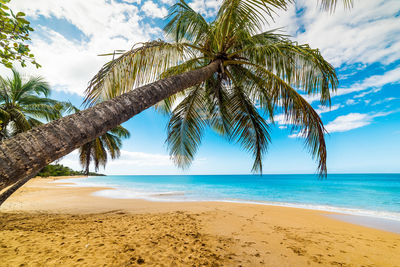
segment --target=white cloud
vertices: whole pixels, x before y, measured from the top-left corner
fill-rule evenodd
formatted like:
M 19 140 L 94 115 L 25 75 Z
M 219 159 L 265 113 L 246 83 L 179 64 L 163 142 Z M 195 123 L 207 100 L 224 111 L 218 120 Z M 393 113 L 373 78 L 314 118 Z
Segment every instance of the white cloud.
M 306 136 L 301 132 L 297 132 L 299 133 L 294 133 L 289 135 L 288 137 L 291 138 L 303 138 Z
M 109 58 L 98 57 L 99 54 L 111 52 L 117 49 L 129 49 L 134 43 L 150 40 L 154 34 L 160 34 L 160 29 L 143 23 L 143 17 L 140 16 L 138 7 L 127 3 L 141 2 L 137 1 L 127 0 L 121 3 L 113 0 L 71 0 L 67 1 L 57 0 L 50 1 L 44 0 L 27 1 L 23 0 L 13 0 L 10 5 L 14 10 L 23 11 L 30 17 L 44 16 L 48 19 L 55 19 L 64 20 L 80 30 L 84 38 L 73 39 L 51 29 L 52 25 L 40 26 L 35 27 L 35 31 L 32 35 L 32 43 L 31 48 L 37 60 L 43 67 L 37 70 L 31 66 L 23 71 L 44 76 L 56 90 L 62 90 L 82 94 L 88 82 L 93 76 Z
M 390 102 L 394 100 L 398 100 L 399 98 L 392 97 L 388 97 L 382 100 L 377 101 L 372 104 L 372 106 L 378 105 L 384 103 Z
M 192 9 L 206 17 L 211 17 L 216 15 L 220 6 L 222 2 L 222 0 L 194 0 L 190 2 L 189 5 Z
M 285 114 L 282 113 L 282 114 L 275 115 L 274 118 L 274 122 L 278 124 L 279 125 L 287 125 L 292 123 L 286 118 Z
M 398 26 L 398 18 L 394 15 L 400 11 L 400 6 L 398 0 L 371 0 L 355 1 L 353 9 L 347 11 L 339 6 L 333 14 L 321 11 L 316 5 L 315 1 L 301 0 L 297 2 L 298 8 L 305 8 L 303 15 L 297 17 L 292 16 L 292 22 L 303 26 L 304 31 L 296 31 L 292 28 L 288 29 L 290 34 L 294 35 L 300 43 L 308 43 L 313 47 L 319 48 L 326 59 L 337 67 L 346 64 L 360 63 L 367 64 L 378 62 L 386 64 L 390 63 L 400 58 L 400 29 Z
M 400 6 L 397 0 L 368 0 L 356 1 L 353 8 L 349 10 L 345 9 L 339 4 L 334 13 L 325 12 L 318 8 L 316 1 L 304 0 L 298 0 L 295 5 L 289 5 L 287 12 L 280 9 L 275 17 L 275 22 L 270 21 L 270 25 L 266 25 L 266 29 L 274 29 L 281 28 L 301 43 L 307 43 L 315 48 L 319 48 L 326 59 L 337 67 L 347 64 L 357 64 L 362 67 L 375 62 L 381 62 L 385 64 L 391 63 L 400 58 L 400 29 L 398 26 L 398 17 L 394 16 L 400 11 Z M 194 0 L 189 4 L 193 9 L 208 17 L 215 15 L 222 1 L 220 0 Z
M 172 5 L 177 1 L 174 0 L 161 0 L 162 3 L 166 4 L 171 6 Z
M 146 1 L 141 8 L 142 11 L 148 16 L 154 18 L 164 18 L 168 13 L 167 9 L 164 7 L 160 7 L 156 4 L 153 2 L 149 0 L 150 1 Z
M 185 173 L 176 167 L 171 160 L 169 155 L 129 151 L 125 150 L 121 150 L 121 156 L 116 160 L 109 160 L 104 171 L 101 167 L 99 171 L 100 173 L 104 172 L 108 174 L 170 174 Z M 58 162 L 75 170 L 79 170 L 83 168 L 79 164 L 78 151 L 74 151 Z M 197 158 L 193 163 L 193 167 L 199 167 L 207 160 L 204 158 Z M 93 166 L 90 171 L 94 171 Z
M 349 99 L 346 101 L 346 105 L 354 105 L 358 103 L 353 99 Z
M 140 4 L 141 2 L 141 0 L 122 0 L 123 2 L 132 4 L 135 3 Z
M 382 112 L 380 113 L 372 114 L 352 113 L 345 115 L 339 116 L 334 120 L 329 123 L 325 126 L 326 130 L 330 133 L 339 132 L 343 132 L 362 127 L 371 124 L 374 118 L 386 116 L 394 112 Z
M 284 115 L 286 114 L 280 113 L 282 114 L 275 115 L 274 118 L 274 122 L 278 124 L 280 129 L 284 129 L 288 127 L 285 125 L 289 125 L 293 123 Z M 320 105 L 317 110 L 316 108 L 315 110 L 319 115 L 333 111 L 338 109 L 342 107 L 342 105 L 338 104 L 336 104 L 330 107 L 322 106 Z
M 149 40 L 152 36 L 161 34 L 160 29 L 144 23 L 138 7 L 131 3 L 140 3 L 140 0 L 124 0 L 120 2 L 113 0 L 71 0 L 67 1 L 59 0 L 37 0 L 33 1 L 15 0 L 11 2 L 12 9 L 24 11 L 31 17 L 37 17 L 41 15 L 47 18 L 54 18 L 66 20 L 82 32 L 85 37 L 82 41 L 72 40 L 46 27 L 38 27 L 32 37 L 32 49 L 43 68 L 37 71 L 32 68 L 28 69 L 31 73 L 37 73 L 46 77 L 56 89 L 60 89 L 81 94 L 86 87 L 87 83 L 106 60 L 96 55 L 117 49 L 127 49 L 137 42 Z M 279 11 L 275 22 L 268 26 L 268 29 L 280 27 L 301 43 L 309 43 L 313 47 L 320 48 L 324 57 L 337 66 L 342 66 L 346 63 L 361 66 L 375 62 L 389 63 L 400 58 L 400 29 L 397 25 L 399 19 L 394 15 L 400 11 L 398 0 L 369 0 L 357 1 L 352 10 L 345 10 L 340 7 L 332 14 L 321 11 L 313 1 L 300 0 L 294 5 L 290 5 L 288 11 Z M 340 88 L 337 95 L 341 95 L 373 88 L 378 88 L 390 83 L 396 83 L 400 81 L 400 68 L 369 78 L 348 88 Z M 195 10 L 208 16 L 215 15 L 222 0 L 195 0 L 189 3 Z M 148 16 L 158 18 L 165 16 L 167 12 L 166 7 L 161 7 L 152 1 L 148 0 L 143 5 L 141 10 Z M 310 103 L 317 100 L 319 96 L 305 96 Z M 166 4 L 172 4 L 173 0 L 160 0 Z M 301 9 L 305 10 L 299 15 Z
M 374 75 L 369 77 L 365 79 L 360 82 L 356 83 L 351 86 L 347 88 L 339 88 L 332 96 L 339 96 L 357 92 L 362 92 L 362 93 L 356 95 L 355 98 L 361 98 L 368 94 L 375 93 L 381 90 L 383 86 L 391 84 L 400 84 L 400 68 L 397 68 L 386 72 L 380 75 Z M 319 99 L 320 95 L 314 96 L 302 96 L 310 103 L 311 103 Z M 363 93 L 362 91 L 367 91 Z
M 367 95 L 379 92 L 380 90 L 381 92 L 381 88 L 374 88 L 376 89 L 369 90 L 361 93 L 354 96 L 354 98 L 362 98 Z
M 326 113 L 329 112 L 334 111 L 342 107 L 342 105 L 340 104 L 336 104 L 330 107 L 326 106 L 322 106 L 320 105 L 317 110 L 316 108 L 315 110 L 320 116 L 322 113 Z
M 384 74 L 371 76 L 363 80 L 362 82 L 354 84 L 348 88 L 339 88 L 336 95 L 343 95 L 355 92 L 363 91 L 372 88 L 374 88 L 368 92 L 364 92 L 356 96 L 359 98 L 371 93 L 376 93 L 374 92 L 380 91 L 382 86 L 390 84 L 396 84 L 400 83 L 400 69 L 398 68 L 385 72 Z
M 400 34 L 399 19 L 397 15 L 400 11 L 400 5 L 398 0 L 370 0 L 356 1 L 352 10 L 346 10 L 339 6 L 334 13 L 323 12 L 317 6 L 316 1 L 298 0 L 295 8 L 291 8 L 286 12 L 280 12 L 275 24 L 268 26 L 268 28 L 285 27 L 284 30 L 300 43 L 307 43 L 314 48 L 319 48 L 323 56 L 336 67 L 356 69 L 360 71 L 370 64 L 378 62 L 385 65 L 400 59 Z M 383 85 L 400 82 L 400 69 L 398 68 L 380 75 L 375 75 L 348 88 L 339 88 L 336 95 L 343 95 L 372 88 L 379 90 Z M 305 96 L 306 100 L 311 103 L 319 99 L 319 95 Z M 302 10 L 300 15 L 298 10 Z M 356 73 L 352 72 L 350 76 Z

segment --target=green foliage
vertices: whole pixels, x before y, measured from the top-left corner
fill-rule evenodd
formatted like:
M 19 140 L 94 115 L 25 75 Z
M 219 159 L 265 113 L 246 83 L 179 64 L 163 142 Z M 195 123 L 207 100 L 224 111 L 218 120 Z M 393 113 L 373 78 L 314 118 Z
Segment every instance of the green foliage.
M 30 40 L 29 33 L 34 30 L 30 26 L 30 22 L 25 19 L 25 14 L 22 12 L 14 13 L 8 6 L 9 0 L 0 0 L 0 59 L 1 59 L 0 63 L 9 68 L 14 67 L 12 62 L 16 61 L 20 62 L 21 66 L 25 67 L 28 61 L 37 67 L 41 66 L 35 61 L 34 56 L 30 51 L 29 45 L 25 44 Z
M 117 127 L 109 131 L 103 135 L 88 143 L 80 147 L 79 150 L 80 164 L 85 168 L 84 173 L 87 174 L 89 173 L 89 167 L 91 162 L 93 162 L 95 167 L 95 171 L 97 172 L 101 164 L 104 168 L 107 163 L 109 155 L 113 159 L 119 158 L 120 154 L 120 150 L 122 146 L 121 138 L 127 138 L 131 135 L 128 130 L 121 126 L 117 126 Z
M 96 173 L 98 170 L 101 164 L 104 168 L 107 163 L 109 156 L 111 156 L 111 159 L 117 159 L 120 155 L 120 150 L 122 146 L 122 138 L 129 138 L 130 134 L 128 130 L 120 125 L 93 140 L 85 144 L 79 148 L 79 156 L 80 164 L 85 169 L 81 172 L 86 175 L 89 175 L 89 168 L 91 163 L 93 162 Z M 67 111 L 75 113 L 80 111 L 79 109 L 70 104 Z
M 327 10 L 334 11 L 338 3 L 338 0 L 321 0 L 321 8 L 325 10 Z M 353 5 L 354 0 L 341 0 L 345 8 L 351 8 Z
M 63 110 L 67 108 L 67 103 L 60 102 L 49 98 L 50 92 L 51 92 L 49 84 L 41 77 L 30 77 L 26 79 L 19 72 L 12 68 L 13 77 L 9 78 L 0 77 L 0 140 L 9 137 L 16 135 L 18 133 L 26 131 L 43 123 L 43 121 L 49 121 L 55 119 L 60 118 Z
M 270 130 L 276 113 L 283 113 L 293 132 L 299 132 L 313 156 L 318 159 L 318 170 L 321 175 L 327 175 L 326 162 L 327 156 L 324 135 L 326 131 L 319 116 L 298 91 L 311 96 L 319 94 L 321 105 L 330 105 L 330 92 L 337 89 L 338 83 L 334 67 L 323 58 L 319 50 L 290 40 L 288 36 L 281 34 L 274 30 L 264 30 L 278 10 L 285 10 L 295 0 L 223 0 L 219 12 L 213 21 L 209 22 L 187 4 L 184 0 L 180 0 L 170 8 L 167 25 L 163 28 L 167 41 L 154 41 L 136 45 L 130 51 L 113 53 L 113 59 L 105 65 L 91 81 L 86 92 L 86 103 L 93 105 L 102 101 L 113 98 L 144 84 L 206 66 L 212 62 L 220 62 L 220 70 L 202 83 L 168 98 L 157 105 L 157 109 L 171 114 L 167 140 L 171 156 L 179 167 L 188 167 L 192 161 L 202 138 L 203 131 L 208 126 L 231 142 L 237 143 L 254 156 L 253 172 L 262 172 L 262 161 L 270 142 Z M 334 10 L 338 0 L 322 0 L 321 7 L 326 10 Z M 347 8 L 352 4 L 353 0 L 342 0 Z
M 38 176 L 44 177 L 55 176 L 70 176 L 87 175 L 82 171 L 75 171 L 68 167 L 64 166 L 60 164 L 50 164 L 43 168 L 37 175 Z M 99 174 L 90 172 L 88 175 L 93 176 L 101 176 L 104 174 Z

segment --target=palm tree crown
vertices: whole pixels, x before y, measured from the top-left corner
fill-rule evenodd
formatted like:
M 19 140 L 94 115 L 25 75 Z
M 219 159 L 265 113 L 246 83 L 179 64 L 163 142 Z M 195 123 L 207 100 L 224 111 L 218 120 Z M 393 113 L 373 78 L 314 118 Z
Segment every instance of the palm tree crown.
M 12 78 L 6 78 L 0 77 L 0 139 L 15 135 L 15 134 L 26 131 L 43 123 L 41 120 L 52 120 L 60 117 L 60 114 L 62 103 L 47 97 L 50 95 L 50 88 L 48 83 L 41 77 L 31 77 L 26 80 L 23 79 L 21 74 L 13 68 L 12 70 L 13 74 Z
M 206 66 L 212 62 L 219 62 L 219 70 L 207 80 L 170 97 L 158 104 L 157 108 L 161 111 L 171 113 L 167 140 L 171 155 L 177 165 L 181 167 L 189 166 L 201 141 L 204 129 L 208 126 L 232 142 L 238 143 L 254 156 L 253 172 L 262 172 L 262 160 L 270 142 L 270 132 L 276 113 L 283 113 L 294 131 L 300 132 L 306 144 L 319 163 L 318 168 L 320 174 L 326 175 L 326 147 L 324 138 L 325 130 L 320 117 L 303 96 L 320 94 L 321 105 L 330 105 L 330 91 L 336 90 L 338 83 L 334 68 L 321 55 L 318 49 L 314 49 L 306 44 L 300 44 L 273 30 L 265 31 L 265 27 L 277 9 L 286 9 L 289 1 L 281 0 L 224 0 L 214 20 L 210 22 L 194 11 L 184 0 L 181 0 L 170 8 L 167 25 L 163 28 L 168 42 L 160 40 L 138 44 L 127 52 L 117 51 L 112 54 L 120 56 L 107 63 L 91 81 L 87 90 L 86 102 L 92 105 L 115 97 L 144 84 Z M 323 1 L 324 8 L 332 8 L 337 1 Z

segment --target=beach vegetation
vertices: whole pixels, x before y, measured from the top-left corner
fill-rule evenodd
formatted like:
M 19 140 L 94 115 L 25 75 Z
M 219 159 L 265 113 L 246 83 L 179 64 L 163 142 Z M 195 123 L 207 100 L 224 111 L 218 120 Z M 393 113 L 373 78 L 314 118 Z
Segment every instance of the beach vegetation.
M 121 126 L 117 126 L 106 133 L 95 139 L 85 144 L 79 148 L 79 157 L 80 163 L 84 169 L 84 174 L 89 175 L 89 169 L 91 162 L 93 162 L 96 173 L 101 165 L 104 167 L 107 163 L 108 159 L 108 155 L 113 159 L 119 158 L 120 154 L 120 150 L 122 146 L 122 138 L 128 138 L 130 135 L 129 131 L 125 128 Z
M 130 137 L 130 133 L 127 129 L 120 125 L 89 142 L 79 147 L 79 161 L 83 169 L 82 174 L 89 175 L 90 164 L 93 163 L 96 173 L 100 166 L 106 167 L 109 157 L 114 160 L 120 156 L 120 151 L 122 147 L 122 139 L 128 138 Z M 70 112 L 76 113 L 80 111 L 79 109 L 71 104 L 69 104 L 67 112 L 72 113 Z
M 54 120 L 61 117 L 61 113 L 66 104 L 49 98 L 51 91 L 49 84 L 40 76 L 32 76 L 25 79 L 21 73 L 14 69 L 12 69 L 12 77 L 0 77 L 0 139 L 8 138 L 17 134 L 31 129 L 42 124 L 46 121 Z
M 34 31 L 30 26 L 30 22 L 25 17 L 27 16 L 22 12 L 14 13 L 8 6 L 10 0 L 0 0 L 0 64 L 1 64 L 8 68 L 13 68 L 13 62 L 16 61 L 20 63 L 22 67 L 25 67 L 27 62 L 29 62 L 37 67 L 40 67 L 30 50 L 28 43 L 30 40 L 30 32 Z
M 125 128 L 121 126 L 117 126 L 98 138 L 85 144 L 79 148 L 79 156 L 80 164 L 84 169 L 83 173 L 86 175 L 89 175 L 89 168 L 91 163 L 93 162 L 96 173 L 101 165 L 104 167 L 107 163 L 108 159 L 108 155 L 113 159 L 119 158 L 120 154 L 120 150 L 122 146 L 121 138 L 128 138 L 130 135 L 129 131 Z
M 84 175 L 97 176 L 103 176 L 103 174 L 101 174 L 94 172 L 90 172 L 86 173 L 85 171 L 76 171 L 68 167 L 61 164 L 49 164 L 38 173 L 37 176 L 43 177 L 60 176 L 80 176 Z

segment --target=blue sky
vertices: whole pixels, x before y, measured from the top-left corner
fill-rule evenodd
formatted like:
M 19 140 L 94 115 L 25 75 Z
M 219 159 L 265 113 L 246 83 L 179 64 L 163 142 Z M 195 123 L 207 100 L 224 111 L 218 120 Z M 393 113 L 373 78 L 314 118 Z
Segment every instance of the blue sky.
M 275 22 L 271 22 L 268 28 L 280 28 L 300 43 L 309 43 L 312 47 L 320 49 L 324 57 L 335 66 L 341 85 L 332 100 L 332 109 L 321 108 L 316 98 L 306 98 L 320 114 L 330 134 L 326 137 L 328 148 L 328 171 L 332 173 L 365 172 L 400 172 L 400 72 L 400 2 L 396 0 L 356 0 L 353 10 L 345 10 L 339 6 L 334 15 L 318 10 L 315 0 L 300 0 L 286 12 L 279 12 Z M 32 49 L 42 67 L 39 71 L 31 67 L 23 69 L 25 73 L 44 76 L 51 84 L 54 90 L 52 97 L 61 100 L 69 100 L 76 105 L 80 105 L 86 84 L 107 59 L 96 55 L 118 49 L 128 49 L 135 43 L 162 38 L 163 19 L 172 0 L 153 1 L 149 0 L 76 0 L 62 1 L 34 0 L 12 0 L 11 5 L 14 10 L 25 11 L 35 31 L 32 35 Z M 132 132 L 131 138 L 124 141 L 121 158 L 109 163 L 103 172 L 109 174 L 239 174 L 250 173 L 252 158 L 238 146 L 228 142 L 207 130 L 193 166 L 184 172 L 176 168 L 170 160 L 165 142 L 167 117 L 149 109 L 123 124 Z M 264 161 L 264 173 L 315 173 L 317 165 L 304 147 L 303 140 L 287 130 L 284 119 L 277 115 L 269 152 Z M 214 16 L 221 1 L 194 0 L 189 3 L 196 10 L 209 18 Z M 80 170 L 75 152 L 63 158 L 61 163 Z M 0 73 L 7 76 L 8 71 L 1 68 Z

